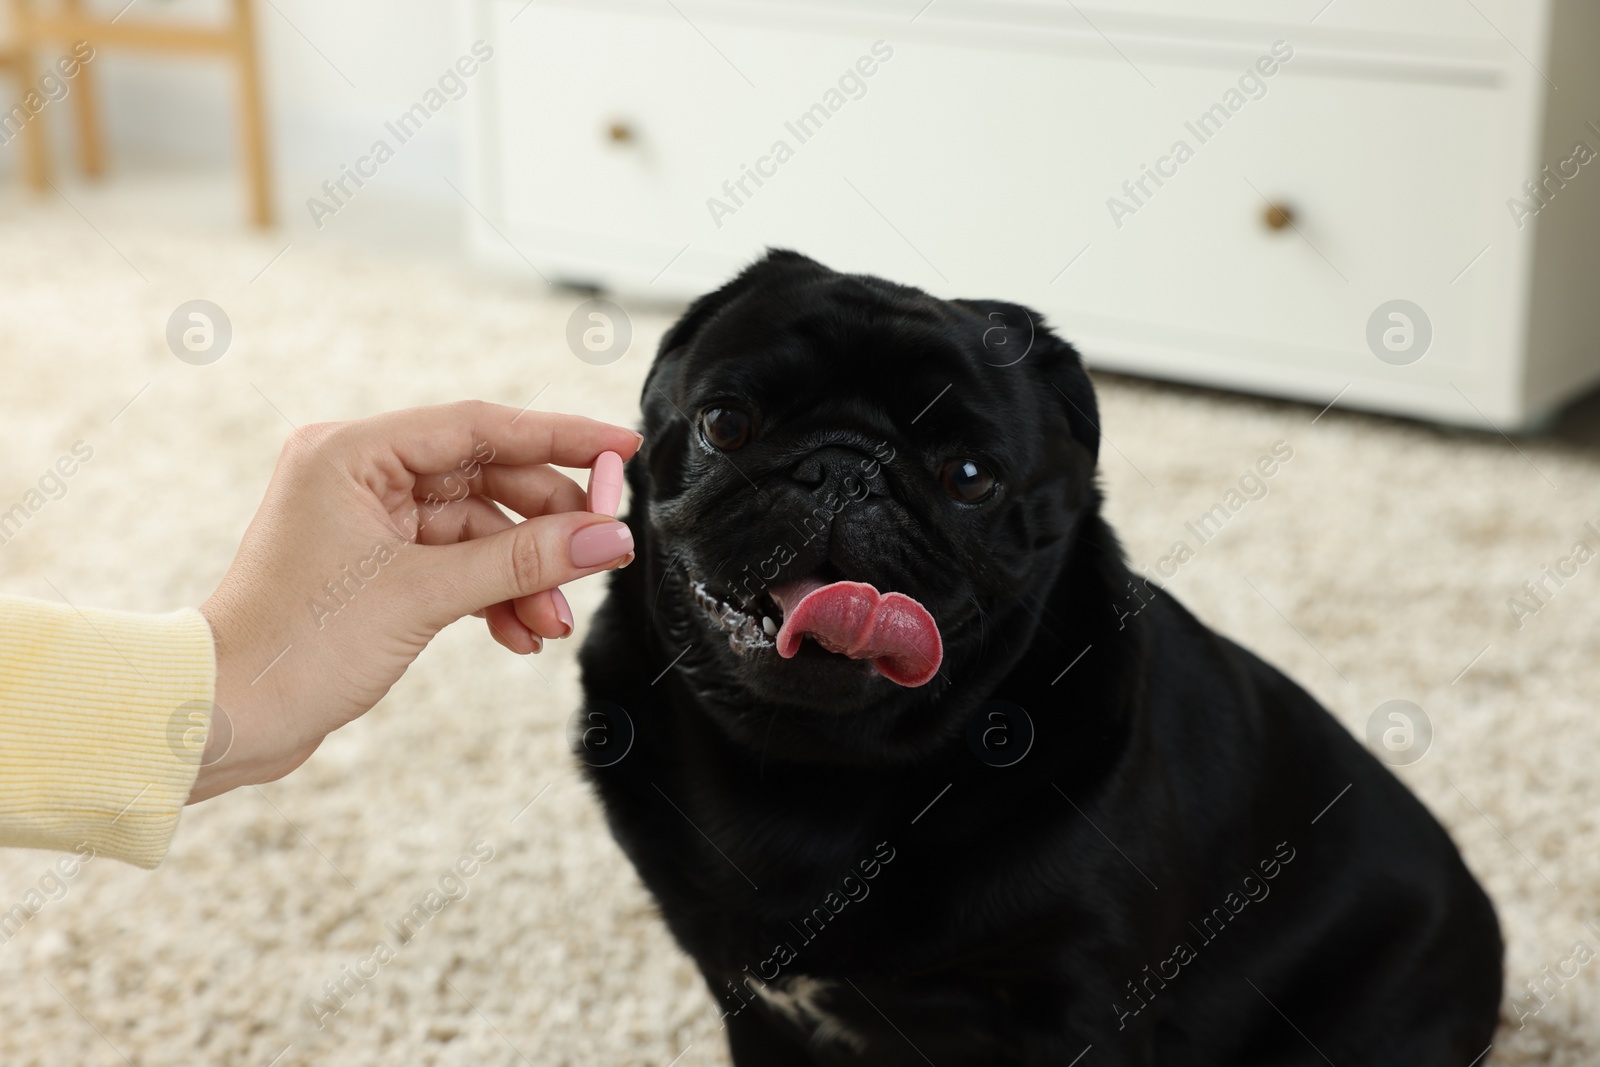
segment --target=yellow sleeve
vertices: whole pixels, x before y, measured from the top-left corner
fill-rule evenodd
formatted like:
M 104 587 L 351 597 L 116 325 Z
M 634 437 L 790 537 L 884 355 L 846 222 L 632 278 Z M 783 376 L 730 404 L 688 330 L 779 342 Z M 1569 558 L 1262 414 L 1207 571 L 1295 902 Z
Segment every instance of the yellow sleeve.
M 95 852 L 147 868 L 157 867 L 165 854 L 198 771 L 214 695 L 215 659 L 212 635 L 204 616 L 192 609 L 159 616 L 95 609 L 84 610 L 26 598 L 0 596 L 0 846 L 73 850 L 86 842 Z

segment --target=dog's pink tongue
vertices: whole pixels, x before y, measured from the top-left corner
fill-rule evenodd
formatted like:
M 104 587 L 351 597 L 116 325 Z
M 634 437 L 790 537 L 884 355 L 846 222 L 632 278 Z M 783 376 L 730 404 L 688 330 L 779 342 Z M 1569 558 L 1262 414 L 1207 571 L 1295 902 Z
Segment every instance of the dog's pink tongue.
M 784 658 L 792 658 L 807 635 L 827 650 L 855 659 L 869 659 L 880 674 L 903 687 L 923 686 L 934 677 L 942 659 L 942 642 L 936 622 L 919 602 L 897 591 L 882 595 L 870 584 L 846 581 L 824 584 L 811 578 L 770 590 L 786 617 L 776 637 L 777 652 Z

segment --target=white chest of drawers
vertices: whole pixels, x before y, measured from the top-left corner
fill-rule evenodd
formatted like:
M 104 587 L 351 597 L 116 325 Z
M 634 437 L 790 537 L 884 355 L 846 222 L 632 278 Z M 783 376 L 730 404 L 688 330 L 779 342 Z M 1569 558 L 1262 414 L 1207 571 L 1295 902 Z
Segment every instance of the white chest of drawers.
M 1600 157 L 1600 6 L 1588 0 L 1098 0 L 1092 6 L 1062 2 L 746 0 L 742 2 L 475 0 L 472 31 L 496 48 L 477 93 L 472 156 L 473 243 L 486 259 L 638 298 L 679 299 L 715 287 L 767 245 L 795 247 L 839 269 L 875 272 L 949 296 L 1000 297 L 1036 307 L 1098 367 L 1504 430 L 1532 425 L 1600 377 Z

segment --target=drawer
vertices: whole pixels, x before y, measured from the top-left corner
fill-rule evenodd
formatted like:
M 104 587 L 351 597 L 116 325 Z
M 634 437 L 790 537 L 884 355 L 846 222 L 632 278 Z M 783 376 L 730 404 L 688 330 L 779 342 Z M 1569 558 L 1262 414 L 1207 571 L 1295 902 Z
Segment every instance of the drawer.
M 1059 321 L 1156 344 L 1284 363 L 1386 373 L 1366 346 L 1364 326 L 1375 307 L 1395 298 L 1417 302 L 1432 318 L 1435 342 L 1429 362 L 1408 373 L 1437 380 L 1469 370 L 1484 308 L 1501 303 L 1493 281 L 1506 259 L 1488 256 L 1463 278 L 1466 265 L 1495 243 L 1505 251 L 1517 237 L 1503 203 L 1510 186 L 1500 182 L 1505 97 L 1491 90 L 1294 76 L 1291 63 L 1259 100 L 1250 100 L 1219 129 L 1199 124 L 1229 86 L 1210 71 L 1162 70 L 1158 76 L 1188 107 L 1155 108 L 1139 119 L 1064 115 L 1033 157 L 1045 179 L 1019 174 L 1008 184 L 1006 198 L 1047 211 L 1013 211 L 997 204 L 992 224 L 1054 244 L 1054 264 L 1029 245 L 1009 249 L 1019 270 L 985 256 L 995 274 L 1055 312 Z M 1048 272 L 1051 283 L 1027 286 L 1035 271 Z M 1193 154 L 1180 164 L 1180 146 Z
M 834 239 L 860 259 L 868 234 L 880 235 L 872 255 L 935 290 L 1011 297 L 1046 310 L 1064 330 L 1275 363 L 1390 374 L 1366 346 L 1365 326 L 1377 305 L 1400 298 L 1424 307 L 1436 337 L 1428 359 L 1405 373 L 1442 383 L 1475 367 L 1489 331 L 1479 328 L 1509 285 L 1504 252 L 1517 237 L 1503 203 L 1515 186 L 1500 179 L 1507 124 L 1505 94 L 1489 89 L 1369 81 L 1297 73 L 1292 59 L 1236 112 L 1214 111 L 1238 85 L 1236 73 L 1173 65 L 1149 69 L 1161 93 L 1140 93 L 1126 65 L 1114 55 L 1104 63 L 909 48 L 890 93 L 839 157 L 838 167 L 862 174 L 862 190 L 922 254 L 913 253 L 849 192 L 809 206 L 811 246 L 836 212 L 860 233 Z M 1274 231 L 1263 220 L 1270 201 L 1290 208 L 1295 224 Z M 1491 243 L 1501 247 L 1461 278 L 1462 270 Z M 1182 142 L 1193 155 L 1180 165 L 1172 149 Z M 1017 107 L 1017 101 L 1060 101 L 1056 106 Z M 1160 186 L 1148 175 L 1159 166 L 1170 174 Z

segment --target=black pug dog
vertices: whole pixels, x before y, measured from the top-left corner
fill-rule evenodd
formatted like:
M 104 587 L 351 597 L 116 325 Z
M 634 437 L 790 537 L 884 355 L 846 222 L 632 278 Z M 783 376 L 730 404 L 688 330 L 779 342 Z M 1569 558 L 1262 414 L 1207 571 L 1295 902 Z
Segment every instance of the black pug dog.
M 1442 828 L 1404 786 L 1302 689 L 1256 656 L 1206 628 L 1166 593 L 1136 582 L 1099 510 L 1096 399 L 1076 351 L 1016 304 L 942 299 L 870 276 L 840 274 L 796 253 L 777 250 L 690 308 L 665 336 L 643 393 L 645 446 L 628 470 L 638 564 L 616 574 L 580 654 L 587 707 L 576 742 L 617 838 L 717 999 L 737 1065 L 1295 1065 L 1469 1067 L 1491 1042 L 1500 997 L 1502 946 L 1494 911 Z

